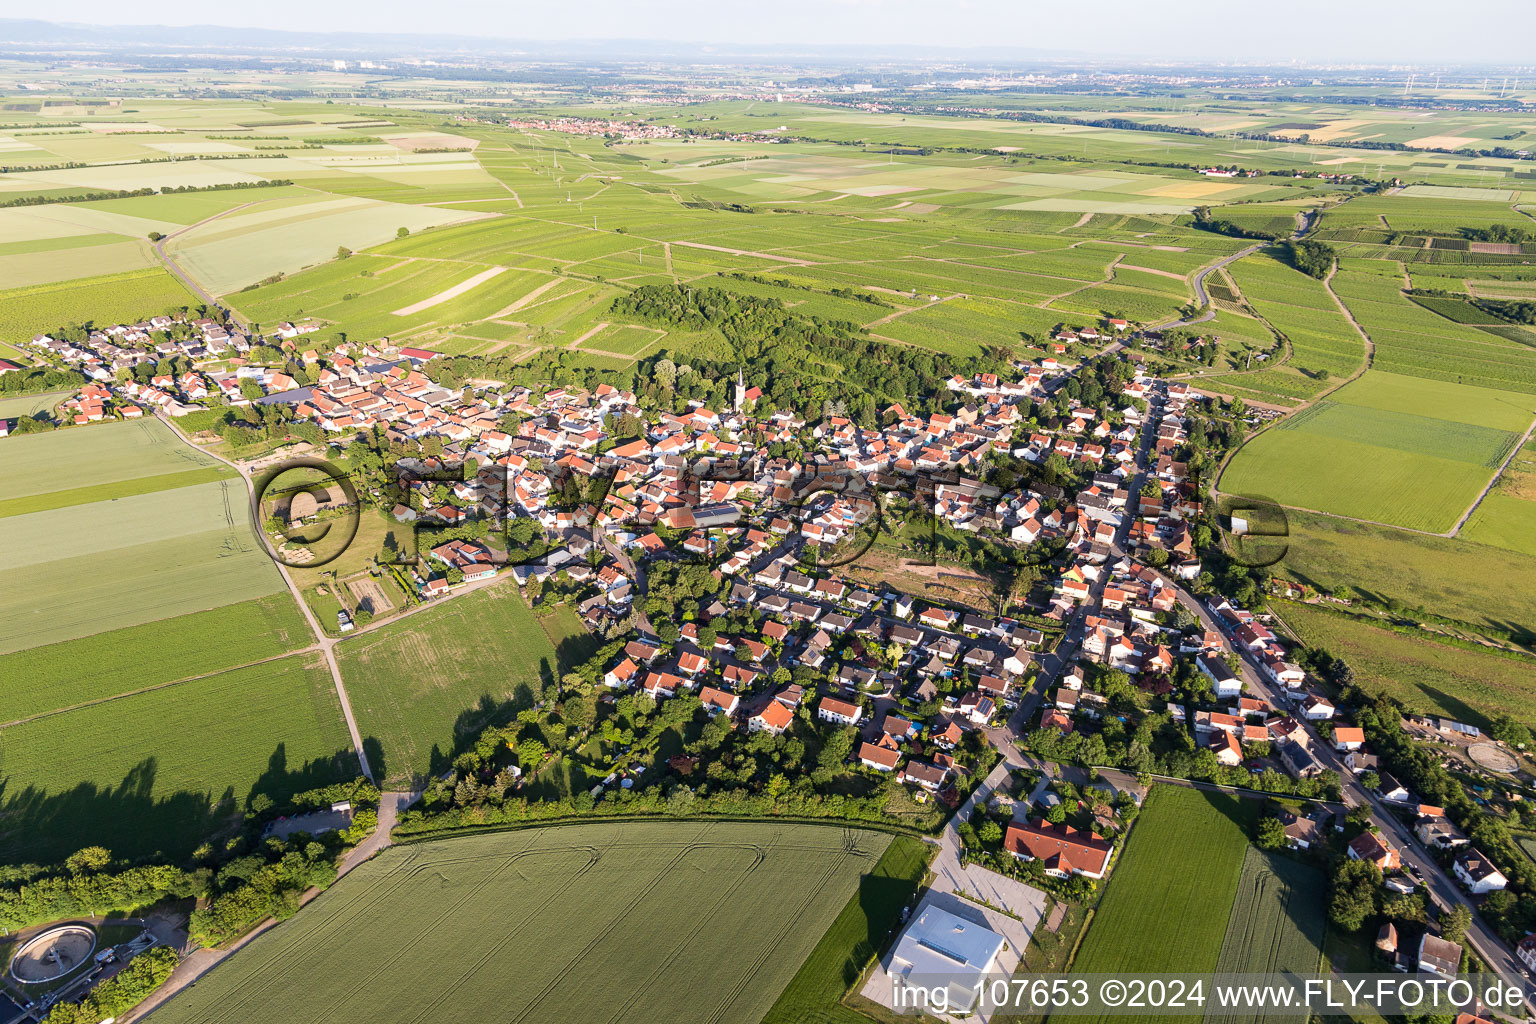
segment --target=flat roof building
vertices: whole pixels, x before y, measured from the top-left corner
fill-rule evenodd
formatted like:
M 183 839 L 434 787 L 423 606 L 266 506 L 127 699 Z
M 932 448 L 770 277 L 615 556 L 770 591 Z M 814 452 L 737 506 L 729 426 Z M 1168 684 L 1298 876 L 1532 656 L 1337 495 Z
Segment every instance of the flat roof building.
M 977 1000 L 977 987 L 994 967 L 997 956 L 1007 946 L 1004 937 L 982 925 L 966 920 L 936 906 L 927 906 L 908 924 L 892 953 L 888 973 L 894 979 L 899 978 L 915 987 L 933 988 L 945 984 L 949 990 L 949 1012 L 968 1012 Z

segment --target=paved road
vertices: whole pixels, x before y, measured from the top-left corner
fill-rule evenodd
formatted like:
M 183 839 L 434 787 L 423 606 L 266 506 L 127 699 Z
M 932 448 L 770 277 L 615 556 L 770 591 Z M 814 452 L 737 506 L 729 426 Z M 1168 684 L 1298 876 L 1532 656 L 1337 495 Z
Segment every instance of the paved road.
M 1175 321 L 1159 325 L 1158 330 L 1188 326 L 1208 321 L 1214 318 L 1217 311 L 1212 304 L 1205 287 L 1206 278 L 1212 273 L 1271 244 L 1269 241 L 1262 241 L 1223 258 L 1197 273 L 1193 283 L 1198 306 L 1209 307 L 1200 315 L 1190 319 Z M 1298 213 L 1298 226 L 1290 238 L 1299 240 L 1312 229 L 1316 222 L 1316 213 Z
M 155 254 L 162 264 L 190 290 L 200 297 L 204 303 L 211 306 L 218 304 L 218 300 L 182 269 L 177 262 L 164 251 L 166 243 L 185 233 L 259 203 L 266 200 L 254 200 L 239 205 L 178 229 L 154 242 L 153 247 Z M 244 322 L 240 316 L 231 309 L 231 315 L 239 322 Z
M 1433 901 L 1442 909 L 1461 904 L 1475 913 L 1466 937 L 1473 950 L 1508 983 L 1524 986 L 1522 966 L 1510 948 L 1477 915 L 1472 901 L 1431 858 L 1386 802 L 1364 788 L 1343 765 L 1341 755 L 1319 736 L 1311 723 L 1303 722 L 1310 736 L 1309 746 L 1324 766 L 1340 774 L 1343 801 L 1350 806 L 1365 805 L 1371 808 L 1372 822 L 1399 848 L 1404 864 L 1414 867 Z M 1009 761 L 1049 772 L 1062 771 L 1019 751 L 1014 740 L 1028 732 L 1030 720 L 1079 642 L 1082 620 L 1089 607 L 1098 607 L 1104 584 L 1100 582 L 1069 623 L 1067 633 L 1057 651 L 1041 660 L 1041 669 L 1035 686 L 1022 699 L 1006 730 L 988 729 L 988 734 Z M 1224 637 L 1239 654 L 1238 672 L 1248 691 L 1280 709 L 1288 705 L 1246 648 L 1231 644 L 1228 630 L 1179 580 L 1163 575 L 1180 604 L 1194 614 L 1203 627 Z M 1154 394 L 1143 431 L 1134 474 L 1126 484 L 1131 504 L 1111 546 L 1113 559 L 1129 557 L 1124 543 L 1147 472 L 1150 450 L 1162 404 L 1162 394 Z M 1124 783 L 1134 781 L 1128 774 L 1105 772 L 1106 777 L 1123 776 Z M 1310 225 L 1303 225 L 1296 234 L 1303 235 Z
M 1193 318 L 1178 320 L 1158 325 L 1157 330 L 1162 330 L 1188 326 L 1209 321 L 1215 317 L 1217 312 L 1209 297 L 1205 287 L 1206 278 L 1212 273 L 1228 265 L 1257 251 L 1271 243 L 1261 242 L 1225 257 L 1197 273 L 1193 283 L 1196 294 L 1196 302 L 1198 306 L 1207 307 L 1204 312 Z
M 931 867 L 935 878 L 929 888 L 970 897 L 1024 918 L 1032 923 L 1039 915 L 1044 903 L 1044 893 L 1024 883 L 979 866 L 961 862 L 962 843 L 957 830 L 958 824 L 967 821 L 976 807 L 984 804 L 998 787 L 1004 785 L 1015 765 L 1005 757 L 949 820 L 938 842 L 941 851 Z

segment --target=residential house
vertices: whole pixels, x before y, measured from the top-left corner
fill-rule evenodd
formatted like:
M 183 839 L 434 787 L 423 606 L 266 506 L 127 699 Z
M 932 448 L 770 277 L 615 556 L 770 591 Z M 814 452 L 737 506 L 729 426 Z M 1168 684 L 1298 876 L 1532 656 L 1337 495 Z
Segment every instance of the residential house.
M 1474 848 L 1468 847 L 1456 856 L 1453 867 L 1457 877 L 1469 891 L 1476 896 L 1503 889 L 1507 886 L 1508 880 L 1487 857 Z
M 1113 847 L 1110 843 L 1091 834 L 1064 824 L 1057 825 L 1040 818 L 1023 823 L 1011 821 L 1004 836 L 1004 849 L 1023 860 L 1039 860 L 1047 874 L 1061 879 L 1076 874 L 1093 879 L 1104 878 Z

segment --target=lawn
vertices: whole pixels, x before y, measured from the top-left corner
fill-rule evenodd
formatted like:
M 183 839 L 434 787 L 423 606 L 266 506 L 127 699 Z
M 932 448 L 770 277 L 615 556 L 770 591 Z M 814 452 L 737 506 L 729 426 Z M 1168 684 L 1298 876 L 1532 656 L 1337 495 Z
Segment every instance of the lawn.
M 760 1022 L 829 928 L 857 932 L 845 909 L 891 842 L 885 834 L 822 826 L 743 823 L 596 823 L 496 833 L 392 847 L 358 868 L 290 921 L 267 933 L 157 1012 L 166 1024 L 285 1019 L 405 1024 L 428 1019 L 445 1024 L 514 1019 L 522 1024 L 576 1021 Z
M 336 650 L 361 734 L 382 745 L 383 766 L 374 769 L 392 785 L 444 770 L 458 744 L 509 711 L 530 706 L 545 682 L 557 680 L 574 652 L 585 649 L 584 632 L 554 643 L 513 586 L 503 583 L 448 599 L 399 621 L 341 643 Z
M 1324 897 L 1328 885 L 1318 869 L 1250 846 L 1244 857 L 1242 871 L 1216 968 L 1219 973 L 1281 973 L 1305 976 L 1316 972 L 1320 964 L 1322 944 L 1327 927 Z M 1245 1014 L 1234 1011 L 1227 1014 L 1209 1014 L 1207 1021 L 1257 1021 L 1268 1017 L 1262 1014 Z
M 0 859 L 50 863 L 85 845 L 100 844 L 129 859 L 160 854 L 182 859 L 258 792 L 277 798 L 356 774 L 358 770 L 332 680 L 321 659 L 312 654 L 298 655 L 121 697 L 0 729 L 5 787 L 0 813 Z
M 1232 795 L 1211 793 L 1175 785 L 1154 785 L 1127 841 L 1074 964 L 1074 972 L 1114 974 L 1179 972 L 1208 973 L 1217 968 L 1243 869 L 1248 833 L 1257 805 Z
M 1404 635 L 1332 612 L 1294 602 L 1276 600 L 1271 607 L 1307 646 L 1324 648 L 1333 656 L 1342 658 L 1353 668 L 1356 685 L 1381 692 L 1402 702 L 1411 711 L 1441 715 L 1487 728 L 1492 715 L 1505 711 L 1525 721 L 1536 721 L 1536 659 L 1516 658 L 1443 644 L 1416 636 Z

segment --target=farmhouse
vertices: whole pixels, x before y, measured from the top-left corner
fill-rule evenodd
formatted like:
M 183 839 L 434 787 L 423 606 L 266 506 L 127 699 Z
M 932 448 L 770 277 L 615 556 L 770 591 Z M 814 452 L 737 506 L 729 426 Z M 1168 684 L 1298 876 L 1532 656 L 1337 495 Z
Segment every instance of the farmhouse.
M 1461 946 L 1442 937 L 1431 935 L 1427 931 L 1421 939 L 1418 952 L 1418 968 L 1420 972 L 1448 975 L 1453 975 L 1459 972 L 1462 952 Z

